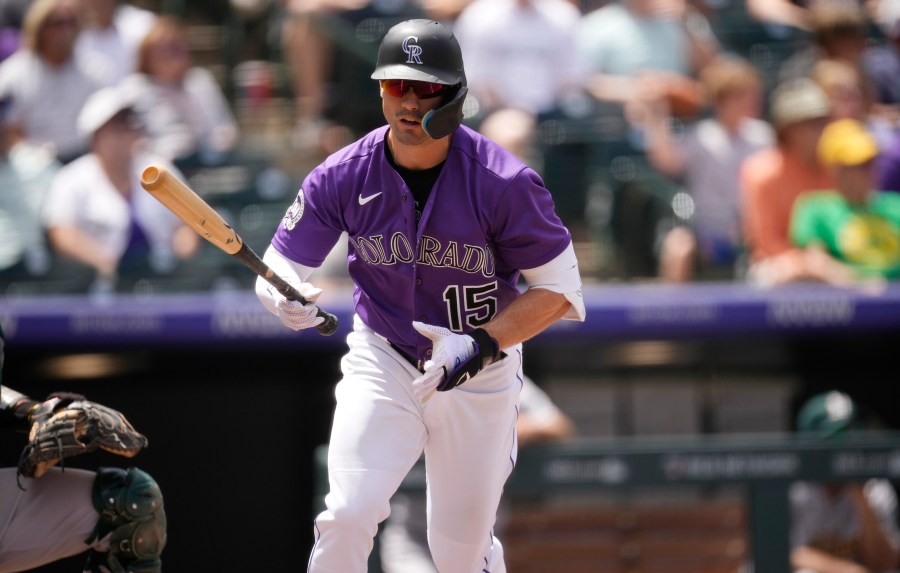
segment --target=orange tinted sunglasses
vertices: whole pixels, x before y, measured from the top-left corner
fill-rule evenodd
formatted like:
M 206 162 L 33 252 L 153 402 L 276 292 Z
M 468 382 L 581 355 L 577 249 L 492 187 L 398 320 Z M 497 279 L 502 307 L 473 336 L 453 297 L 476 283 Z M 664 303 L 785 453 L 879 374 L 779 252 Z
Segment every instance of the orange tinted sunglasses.
M 411 87 L 417 98 L 422 99 L 427 99 L 442 96 L 446 90 L 448 86 L 443 84 L 420 81 L 393 79 L 381 80 L 381 86 L 384 91 L 395 97 L 402 98 Z

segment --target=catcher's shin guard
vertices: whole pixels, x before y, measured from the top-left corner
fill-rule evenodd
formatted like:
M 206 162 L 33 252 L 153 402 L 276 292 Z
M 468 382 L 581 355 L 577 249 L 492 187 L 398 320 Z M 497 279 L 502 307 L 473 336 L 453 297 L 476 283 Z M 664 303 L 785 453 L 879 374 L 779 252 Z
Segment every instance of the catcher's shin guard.
M 110 533 L 110 547 L 108 552 L 90 551 L 85 570 L 94 573 L 158 573 L 162 570 L 160 556 L 166 544 L 166 517 L 160 488 L 151 476 L 138 468 L 130 467 L 127 471 L 117 468 L 98 468 L 93 491 L 93 502 L 100 515 L 97 526 L 92 537 L 85 541 L 90 544 L 96 539 L 102 539 Z

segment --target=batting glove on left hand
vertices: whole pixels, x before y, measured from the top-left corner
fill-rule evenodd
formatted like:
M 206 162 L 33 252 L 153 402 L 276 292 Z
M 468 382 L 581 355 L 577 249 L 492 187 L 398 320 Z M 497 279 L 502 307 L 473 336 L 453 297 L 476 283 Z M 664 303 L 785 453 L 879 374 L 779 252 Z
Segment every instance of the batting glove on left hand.
M 456 334 L 446 328 L 414 321 L 413 326 L 421 334 L 433 341 L 432 358 L 424 364 L 425 373 L 412 382 L 414 396 L 421 401 L 429 400 L 434 391 L 447 391 L 464 383 L 500 356 L 499 347 L 496 341 L 482 329 L 478 329 L 469 335 Z

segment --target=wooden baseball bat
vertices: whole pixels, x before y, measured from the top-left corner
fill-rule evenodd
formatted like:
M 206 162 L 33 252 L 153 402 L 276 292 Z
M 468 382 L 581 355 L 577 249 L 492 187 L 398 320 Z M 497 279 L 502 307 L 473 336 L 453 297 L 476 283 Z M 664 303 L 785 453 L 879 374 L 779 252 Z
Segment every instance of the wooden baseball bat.
M 272 271 L 211 206 L 202 199 L 185 183 L 163 165 L 149 165 L 141 172 L 141 186 L 197 233 L 223 251 L 236 259 L 268 282 L 288 299 L 305 304 L 310 302 L 291 285 Z M 337 317 L 319 308 L 318 315 L 326 320 L 316 327 L 321 334 L 329 335 L 335 332 L 338 324 Z

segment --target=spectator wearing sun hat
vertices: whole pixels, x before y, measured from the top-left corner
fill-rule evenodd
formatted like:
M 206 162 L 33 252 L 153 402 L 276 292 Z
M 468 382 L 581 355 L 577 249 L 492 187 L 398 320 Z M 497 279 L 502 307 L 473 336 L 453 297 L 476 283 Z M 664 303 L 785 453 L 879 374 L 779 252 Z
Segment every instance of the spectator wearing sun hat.
M 876 140 L 863 123 L 854 119 L 842 119 L 830 123 L 823 132 L 817 149 L 820 160 L 833 176 L 834 189 L 806 192 L 795 203 L 791 221 L 791 239 L 793 244 L 805 251 L 809 278 L 846 286 L 863 280 L 900 278 L 900 195 L 872 190 L 872 183 L 879 150 Z
M 140 186 L 140 173 L 150 163 L 159 163 L 180 174 L 169 162 L 142 149 L 143 131 L 135 109 L 136 99 L 132 92 L 121 87 L 107 87 L 95 92 L 86 102 L 78 117 L 77 126 L 81 135 L 90 142 L 90 152 L 64 166 L 55 176 L 45 199 L 43 220 L 51 246 L 57 255 L 91 271 L 95 274 L 87 286 L 104 291 L 116 288 L 124 270 L 145 271 L 160 275 L 171 273 L 179 260 L 192 256 L 198 249 L 198 236 Z
M 811 190 L 834 188 L 830 174 L 819 162 L 816 150 L 819 136 L 830 118 L 831 109 L 827 96 L 811 79 L 802 78 L 787 81 L 775 87 L 771 95 L 769 118 L 776 132 L 777 145 L 753 153 L 742 162 L 739 172 L 744 238 L 749 257 L 748 280 L 755 284 L 765 286 L 797 279 L 804 274 L 802 252 L 791 243 L 789 235 L 790 217 L 794 202 L 801 193 Z

